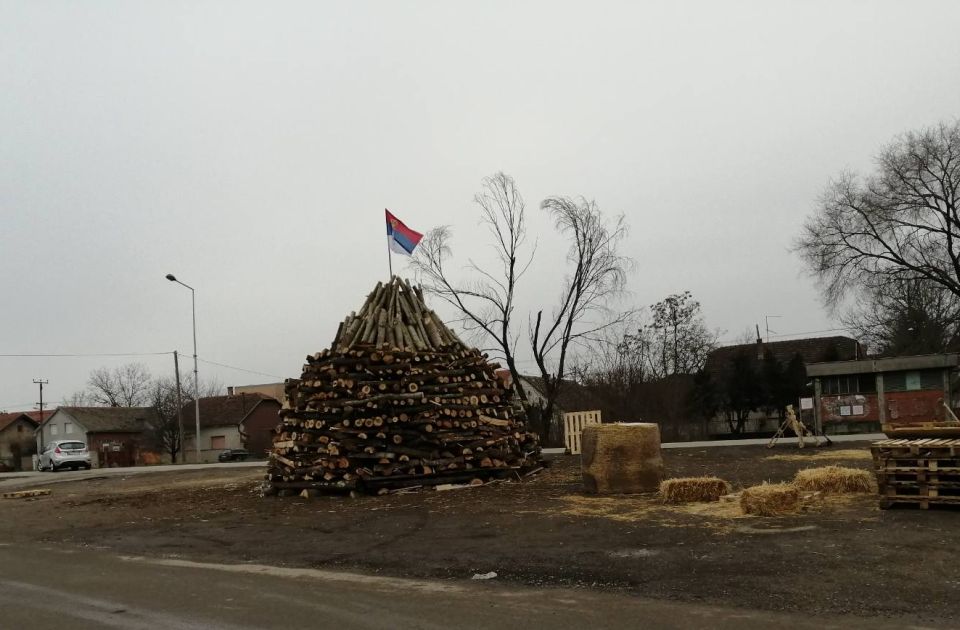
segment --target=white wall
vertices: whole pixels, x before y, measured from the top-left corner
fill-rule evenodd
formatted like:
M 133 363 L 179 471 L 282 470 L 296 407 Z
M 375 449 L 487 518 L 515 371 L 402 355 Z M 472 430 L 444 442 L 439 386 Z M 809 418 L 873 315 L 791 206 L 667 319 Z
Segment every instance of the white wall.
M 243 447 L 239 429 L 235 426 L 226 426 L 222 427 L 202 428 L 200 433 L 201 463 L 217 462 L 219 454 L 227 449 L 239 449 Z M 187 463 L 196 463 L 195 443 L 193 434 L 185 435 L 184 444 L 185 459 Z M 212 449 L 212 438 L 216 436 L 223 436 L 225 443 L 224 448 Z
M 43 444 L 48 444 L 52 441 L 67 440 L 77 440 L 86 443 L 86 433 L 85 428 L 79 425 L 70 415 L 59 409 L 42 424 L 43 440 Z M 41 450 L 40 431 L 36 432 L 38 454 Z

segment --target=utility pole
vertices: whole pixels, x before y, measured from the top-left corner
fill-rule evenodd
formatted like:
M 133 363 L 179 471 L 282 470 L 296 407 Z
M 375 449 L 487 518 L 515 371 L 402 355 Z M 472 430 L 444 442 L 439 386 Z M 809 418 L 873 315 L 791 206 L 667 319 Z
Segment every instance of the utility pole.
M 43 386 L 49 383 L 49 380 L 39 379 L 33 379 L 33 383 L 39 385 L 39 400 L 38 405 L 40 413 L 40 420 L 39 424 L 40 430 L 40 452 L 42 452 L 44 444 L 43 430 L 43 411 L 44 407 L 43 396 Z
M 176 386 L 177 402 L 178 430 L 178 440 L 179 444 L 178 451 L 182 464 L 185 460 L 185 454 L 183 449 L 184 441 L 184 430 L 182 408 L 182 398 L 180 377 L 178 359 L 178 353 L 175 349 L 173 353 L 174 357 Z

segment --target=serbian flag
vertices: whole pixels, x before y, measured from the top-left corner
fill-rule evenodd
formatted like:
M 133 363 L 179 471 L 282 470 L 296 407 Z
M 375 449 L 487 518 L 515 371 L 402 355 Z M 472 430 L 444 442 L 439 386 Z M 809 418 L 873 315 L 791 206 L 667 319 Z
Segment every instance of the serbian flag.
M 385 209 L 386 217 L 386 224 L 389 246 L 392 251 L 399 254 L 412 255 L 415 248 L 424 235 L 409 228 L 389 211 Z

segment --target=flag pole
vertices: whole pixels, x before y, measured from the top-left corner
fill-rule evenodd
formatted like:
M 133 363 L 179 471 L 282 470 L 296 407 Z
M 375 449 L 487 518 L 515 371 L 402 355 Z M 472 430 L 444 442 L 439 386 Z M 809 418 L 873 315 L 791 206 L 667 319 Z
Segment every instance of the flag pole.
M 392 273 L 392 256 L 390 246 L 390 235 L 388 232 L 387 237 L 387 245 L 388 259 L 389 277 L 392 281 L 393 274 Z

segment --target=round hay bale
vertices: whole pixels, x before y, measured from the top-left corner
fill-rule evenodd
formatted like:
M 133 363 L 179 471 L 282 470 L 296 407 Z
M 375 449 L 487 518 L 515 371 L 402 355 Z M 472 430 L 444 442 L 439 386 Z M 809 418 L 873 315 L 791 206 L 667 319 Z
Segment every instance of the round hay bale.
M 771 484 L 766 483 L 748 488 L 741 493 L 740 506 L 743 513 L 764 516 L 776 516 L 795 513 L 799 511 L 801 507 L 800 490 L 793 485 L 785 483 Z
M 581 465 L 584 488 L 589 493 L 635 493 L 656 492 L 663 477 L 663 464 L 661 456 L 659 426 L 652 423 L 619 423 L 590 425 L 583 428 L 581 447 Z
M 663 481 L 660 485 L 659 493 L 662 501 L 666 503 L 709 502 L 718 501 L 720 497 L 729 493 L 731 489 L 730 483 L 716 477 L 704 477 L 675 478 Z
M 828 493 L 868 493 L 873 492 L 873 477 L 871 473 L 865 470 L 847 467 L 835 466 L 805 469 L 797 472 L 793 482 L 796 487 L 805 491 L 816 491 Z

